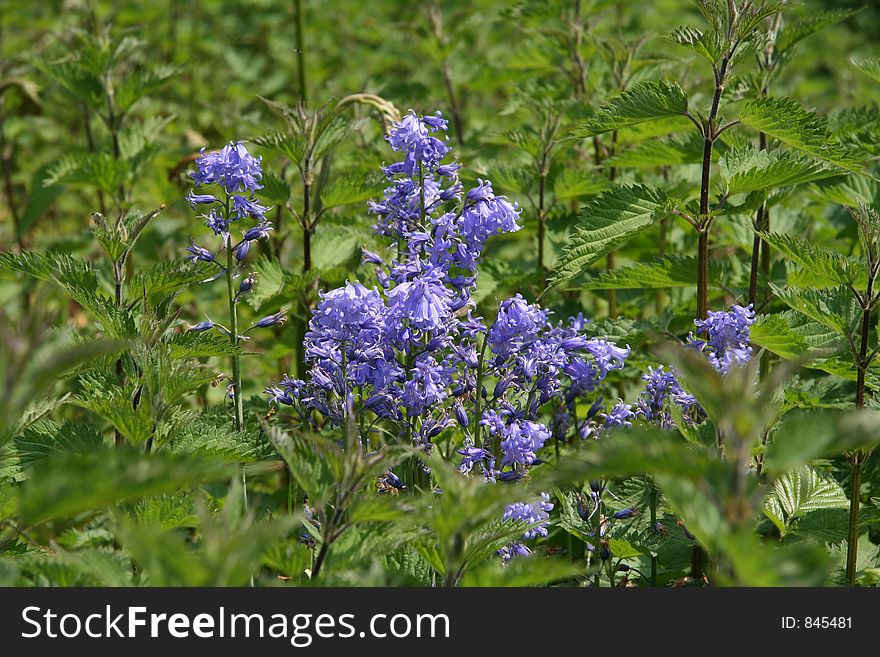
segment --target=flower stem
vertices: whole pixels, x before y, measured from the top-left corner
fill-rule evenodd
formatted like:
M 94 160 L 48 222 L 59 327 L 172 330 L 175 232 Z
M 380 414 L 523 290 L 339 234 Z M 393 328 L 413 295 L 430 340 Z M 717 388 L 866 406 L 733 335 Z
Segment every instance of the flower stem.
M 226 235 L 226 243 L 227 263 L 226 270 L 227 288 L 230 317 L 229 331 L 231 344 L 234 350 L 232 357 L 232 378 L 234 414 L 236 431 L 242 431 L 244 426 L 243 405 L 241 379 L 240 357 L 238 353 L 239 339 L 237 313 L 234 285 L 234 271 L 235 267 L 234 252 L 232 245 L 231 235 Z M 247 484 L 245 469 L 241 467 L 241 478 L 244 513 L 248 513 Z M 225 210 L 225 219 L 229 219 L 229 199 L 227 199 Z M 252 576 L 251 577 L 251 587 L 255 584 Z

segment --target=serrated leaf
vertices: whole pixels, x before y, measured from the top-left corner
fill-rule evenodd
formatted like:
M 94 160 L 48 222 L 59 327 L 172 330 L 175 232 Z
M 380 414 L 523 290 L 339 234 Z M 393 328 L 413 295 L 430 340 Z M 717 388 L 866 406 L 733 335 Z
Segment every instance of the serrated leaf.
M 321 192 L 320 199 L 323 206 L 327 209 L 358 203 L 366 202 L 381 193 L 383 186 L 381 179 L 373 175 L 363 176 L 341 176 L 337 178 Z
M 761 233 L 762 239 L 810 273 L 811 287 L 833 287 L 850 285 L 856 280 L 860 271 L 860 263 L 855 262 L 840 253 L 816 246 L 812 242 L 790 235 L 775 233 Z
M 254 310 L 259 310 L 264 302 L 279 293 L 285 283 L 285 275 L 278 260 L 269 256 L 262 256 L 248 267 L 257 274 L 257 286 L 244 298 Z
M 772 435 L 766 451 L 765 469 L 771 475 L 789 472 L 820 458 L 832 457 L 862 447 L 870 448 L 880 443 L 880 413 L 873 410 L 842 411 L 831 409 L 793 410 L 785 415 Z
M 824 28 L 842 21 L 861 10 L 843 10 L 811 11 L 806 15 L 786 23 L 777 37 L 775 43 L 775 48 L 778 53 L 784 54 L 803 39 Z
M 686 115 L 688 107 L 687 95 L 678 84 L 660 80 L 642 82 L 623 92 L 597 111 L 593 117 L 573 131 L 576 137 L 588 137 L 665 117 Z
M 845 149 L 832 135 L 825 118 L 806 110 L 796 100 L 780 97 L 769 97 L 750 100 L 740 110 L 740 122 L 768 135 L 792 147 L 847 170 L 857 172 L 862 171 L 862 163 L 859 157 Z
M 861 311 L 856 301 L 847 287 L 843 286 L 823 290 L 807 289 L 781 288 L 772 283 L 771 288 L 778 298 L 787 305 L 818 323 L 837 332 L 841 336 L 849 335 L 855 327 L 861 315 Z
M 603 256 L 668 214 L 672 204 L 671 200 L 658 188 L 642 185 L 622 185 L 610 189 L 588 203 L 581 211 L 579 224 L 558 261 L 550 284 L 555 285 L 585 271 L 588 266 Z
M 691 48 L 702 57 L 713 64 L 717 62 L 723 54 L 724 45 L 715 29 L 704 32 L 694 27 L 685 25 L 677 28 L 663 38 L 679 45 Z
M 839 174 L 840 170 L 822 161 L 786 150 L 776 149 L 771 151 L 748 148 L 730 150 L 719 162 L 719 172 L 728 193 L 732 195 L 766 190 L 785 186 L 805 183 L 832 177 Z
M 145 457 L 140 450 L 106 449 L 100 456 L 60 455 L 48 458 L 35 467 L 31 476 L 23 485 L 19 502 L 19 512 L 23 522 L 32 525 L 54 518 L 68 517 L 91 511 L 100 510 L 120 502 L 176 490 L 183 487 L 227 479 L 231 473 L 227 466 L 208 459 L 157 453 Z
M 859 70 L 870 77 L 875 81 L 880 82 L 880 58 L 858 58 L 854 57 L 849 61 Z
M 565 168 L 555 178 L 553 182 L 554 195 L 557 201 L 564 201 L 596 195 L 609 187 L 610 183 L 607 176 L 590 169 L 582 168 Z
M 646 140 L 630 148 L 624 149 L 605 161 L 605 165 L 625 168 L 649 168 L 698 163 L 702 161 L 703 149 L 703 140 L 697 135 L 692 132 L 687 135 L 668 138 Z
M 64 190 L 64 186 L 57 184 L 45 184 L 49 176 L 48 171 L 49 167 L 43 167 L 32 176 L 29 190 L 27 203 L 16 227 L 17 232 L 16 236 L 20 237 L 33 227 L 48 211 Z
M 620 267 L 590 278 L 579 284 L 580 289 L 596 290 L 611 289 L 649 289 L 693 286 L 696 279 L 697 262 L 695 257 L 673 256 L 654 262 Z M 720 262 L 714 260 L 709 263 L 710 272 L 709 279 L 711 286 L 722 286 L 723 276 L 723 269 Z
M 808 513 L 813 511 L 848 507 L 848 501 L 842 488 L 830 475 L 818 472 L 807 466 L 782 475 L 776 480 L 770 493 L 765 501 L 765 512 L 778 528 L 782 536 L 786 535 L 793 524 Z
M 272 446 L 261 432 L 255 429 L 245 429 L 237 432 L 226 418 L 201 415 L 188 423 L 163 446 L 163 451 L 179 454 L 193 454 L 226 461 L 231 463 L 238 462 L 254 462 L 271 458 L 274 453 Z

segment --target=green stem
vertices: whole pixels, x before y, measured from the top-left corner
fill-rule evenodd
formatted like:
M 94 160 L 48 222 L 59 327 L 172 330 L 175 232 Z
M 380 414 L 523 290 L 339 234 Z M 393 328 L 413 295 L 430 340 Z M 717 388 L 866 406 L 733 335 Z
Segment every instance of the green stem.
M 653 481 L 649 479 L 650 491 L 650 520 L 651 530 L 653 533 L 657 520 L 657 489 Z M 655 587 L 657 586 L 657 572 L 658 560 L 656 555 L 651 555 L 651 585 Z
M 474 426 L 473 430 L 475 447 L 482 447 L 481 442 L 481 425 L 480 423 L 482 411 L 481 407 L 484 370 L 484 360 L 488 342 L 487 337 L 484 335 L 478 358 L 476 380 L 474 414 Z
M 297 64 L 297 69 L 299 89 L 298 89 L 301 102 L 305 105 L 307 100 L 306 74 L 304 44 L 304 14 L 301 0 L 294 0 L 294 4 L 296 16 L 296 32 L 295 36 L 296 42 Z

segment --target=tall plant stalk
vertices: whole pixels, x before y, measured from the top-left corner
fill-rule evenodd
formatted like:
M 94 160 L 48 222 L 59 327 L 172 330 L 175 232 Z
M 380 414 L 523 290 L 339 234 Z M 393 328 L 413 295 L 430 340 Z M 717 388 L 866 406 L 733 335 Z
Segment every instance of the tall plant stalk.
M 294 0 L 294 5 L 296 25 L 295 36 L 295 42 L 297 57 L 297 68 L 298 94 L 300 101 L 305 105 L 308 101 L 305 60 L 304 41 L 304 31 L 305 27 L 304 14 L 302 6 L 302 0 Z
M 856 407 L 860 409 L 865 408 L 866 378 L 867 370 L 880 351 L 880 345 L 869 351 L 869 342 L 872 323 L 872 312 L 878 301 L 878 296 L 875 291 L 876 280 L 880 272 L 880 215 L 870 208 L 862 207 L 857 211 L 848 209 L 857 224 L 866 263 L 867 280 L 864 293 L 851 289 L 860 307 L 861 314 L 859 347 L 856 351 L 854 340 L 850 339 L 850 346 L 857 368 L 856 395 Z M 856 449 L 847 456 L 852 466 L 849 517 L 847 537 L 846 580 L 849 585 L 854 586 L 857 567 L 860 509 L 860 493 L 863 467 L 870 454 L 870 450 Z
M 442 12 L 439 3 L 435 1 L 428 6 L 428 17 L 431 25 L 434 38 L 439 49 L 444 53 L 441 62 L 441 72 L 453 121 L 456 131 L 456 136 L 460 145 L 464 145 L 465 137 L 462 113 L 459 98 L 456 93 L 452 78 L 450 60 L 447 51 L 449 47 L 449 36 L 444 32 Z

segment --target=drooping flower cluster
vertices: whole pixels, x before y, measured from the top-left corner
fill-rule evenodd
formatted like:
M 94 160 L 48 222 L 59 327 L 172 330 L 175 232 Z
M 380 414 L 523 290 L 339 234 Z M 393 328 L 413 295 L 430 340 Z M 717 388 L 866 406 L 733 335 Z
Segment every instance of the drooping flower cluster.
M 733 305 L 729 311 L 709 311 L 707 319 L 695 321 L 697 337 L 689 335 L 689 344 L 705 353 L 709 361 L 719 372 L 726 373 L 730 367 L 743 364 L 750 360 L 752 353 L 750 345 L 750 328 L 756 318 L 752 303 L 747 306 Z
M 671 410 L 671 405 L 676 405 L 681 411 L 684 420 L 694 422 L 699 409 L 695 398 L 684 391 L 677 379 L 673 371 L 665 371 L 662 365 L 655 368 L 649 367 L 649 372 L 641 377 L 646 383 L 645 390 L 640 394 L 637 403 L 638 413 L 649 422 L 664 428 L 673 428 L 673 416 Z
M 382 201 L 369 206 L 377 218 L 374 232 L 391 240 L 390 258 L 364 249 L 363 262 L 376 268 L 376 287 L 353 282 L 321 295 L 305 337 L 308 374 L 301 380 L 286 377 L 266 390 L 272 402 L 292 407 L 304 422 L 342 426 L 353 413 L 365 444 L 382 434 L 429 451 L 439 438 L 455 440 L 459 471 L 495 482 L 515 482 L 541 461 L 539 453 L 554 435 L 540 419 L 546 406 L 563 407 L 574 417 L 576 406 L 612 372 L 623 367 L 630 349 L 586 334 L 587 321 L 580 315 L 554 324 L 549 313 L 518 294 L 502 302 L 493 323 L 473 315 L 477 268 L 490 237 L 519 230 L 519 207 L 494 193 L 491 182 L 483 181 L 465 194 L 458 178 L 459 164 L 443 164 L 450 149 L 442 136 L 448 124 L 440 115 L 422 117 L 411 112 L 392 128 L 387 141 L 404 159 L 382 168 L 389 182 Z M 577 426 L 593 437 L 604 427 L 627 425 L 634 415 L 629 405 L 620 402 L 606 412 L 600 399 Z M 505 518 L 546 520 L 552 506 L 546 493 L 539 502 L 509 506 Z M 529 552 L 521 541 L 507 547 L 504 558 Z M 523 541 L 547 534 L 542 524 L 525 533 Z M 457 439 L 443 433 L 457 425 Z
M 205 206 L 207 211 L 203 216 L 206 224 L 214 234 L 221 237 L 222 247 L 230 257 L 219 258 L 215 251 L 199 245 L 193 239 L 187 250 L 189 261 L 213 263 L 218 267 L 216 274 L 203 281 L 207 282 L 225 275 L 229 269 L 237 277 L 252 244 L 258 240 L 267 238 L 273 228 L 264 215 L 271 209 L 260 204 L 255 194 L 262 186 L 261 158 L 252 156 L 241 142 L 228 144 L 218 151 L 207 153 L 202 149 L 200 157 L 195 160 L 197 170 L 189 174 L 199 192 L 192 189 L 186 198 L 192 207 Z M 287 317 L 283 310 L 258 321 L 243 333 L 256 328 L 264 328 L 283 323 Z M 256 274 L 250 273 L 238 284 L 235 301 L 252 291 L 256 283 Z M 249 218 L 257 223 L 241 230 L 241 240 L 235 241 L 231 234 L 231 224 Z M 194 325 L 190 330 L 203 331 L 215 328 L 228 335 L 230 330 L 210 320 Z

